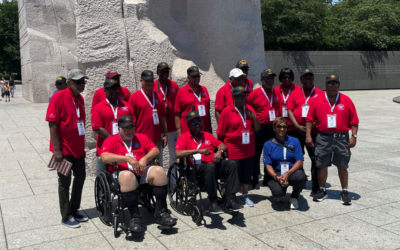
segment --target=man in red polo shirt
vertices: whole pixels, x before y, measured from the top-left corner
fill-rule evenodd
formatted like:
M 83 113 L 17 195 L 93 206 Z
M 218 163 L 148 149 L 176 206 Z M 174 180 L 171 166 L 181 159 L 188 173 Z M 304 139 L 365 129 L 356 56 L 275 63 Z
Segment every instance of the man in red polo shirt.
M 200 113 L 201 119 L 203 123 L 203 131 L 212 133 L 211 119 L 210 114 L 210 97 L 206 87 L 199 85 L 200 81 L 201 74 L 198 67 L 194 66 L 187 69 L 188 79 L 189 80 L 186 86 L 180 88 L 176 97 L 175 106 L 175 121 L 177 132 L 178 137 L 182 134 L 189 131 L 186 119 L 186 115 L 194 109 Z
M 123 101 L 118 98 L 120 87 L 119 83 L 113 79 L 107 79 L 104 84 L 104 90 L 106 94 L 106 99 L 97 104 L 95 108 L 93 109 L 91 118 L 92 122 L 92 130 L 96 132 L 98 135 L 96 146 L 96 154 L 98 158 L 96 166 L 96 176 L 103 172 L 105 169 L 105 164 L 102 162 L 100 157 L 101 153 L 100 153 L 104 140 L 113 135 L 118 134 L 118 119 L 123 116 L 128 115 L 133 115 L 133 109 L 129 103 Z
M 228 106 L 233 102 L 232 95 L 232 91 L 235 87 L 239 86 L 243 86 L 247 78 L 243 71 L 237 68 L 235 68 L 230 71 L 230 76 L 229 74 L 230 79 L 224 86 L 219 89 L 216 95 L 215 106 L 215 115 L 217 123 L 219 122 L 219 119 L 223 109 Z
M 255 136 L 256 140 L 256 147 L 252 177 L 252 184 L 253 188 L 258 188 L 259 179 L 260 171 L 260 162 L 261 154 L 263 149 L 264 143 L 274 137 L 275 135 L 272 124 L 276 117 L 281 116 L 281 112 L 280 99 L 279 95 L 273 90 L 274 80 L 276 75 L 271 69 L 267 69 L 261 73 L 261 77 L 262 87 L 254 90 L 252 93 L 250 93 L 247 99 L 247 104 L 253 107 L 256 115 L 261 124 L 261 131 L 256 132 Z M 268 181 L 264 178 L 263 185 L 266 186 Z
M 244 74 L 245 74 L 246 78 L 244 82 L 244 86 L 247 92 L 248 91 L 250 94 L 253 90 L 253 85 L 252 81 L 248 78 L 249 65 L 247 61 L 245 60 L 241 60 L 237 62 L 236 67 L 237 68 L 241 69 Z
M 177 93 L 179 88 L 176 82 L 169 80 L 170 72 L 170 68 L 166 62 L 160 62 L 157 67 L 157 75 L 160 77 L 155 82 L 153 91 L 157 93 L 160 100 L 163 100 L 164 106 L 165 104 L 168 136 L 169 160 L 169 167 L 176 161 L 175 154 L 175 145 L 177 138 L 176 128 L 175 121 L 175 101 Z M 159 157 L 162 158 L 162 150 Z
M 279 80 L 282 84 L 276 87 L 275 86 L 275 91 L 280 97 L 281 111 L 282 117 L 284 117 L 286 121 L 288 126 L 291 127 L 292 123 L 289 118 L 288 116 L 287 105 L 288 100 L 293 91 L 297 89 L 300 89 L 300 86 L 293 84 L 294 79 L 294 75 L 293 71 L 289 68 L 283 68 L 280 73 L 279 76 Z
M 350 196 L 348 192 L 348 172 L 347 170 L 351 155 L 350 148 L 355 147 L 356 143 L 359 121 L 355 106 L 349 97 L 339 92 L 340 82 L 339 75 L 333 74 L 326 78 L 326 93 L 317 97 L 311 104 L 306 120 L 306 145 L 314 148 L 314 144 L 311 135 L 314 122 L 318 130 L 318 134 L 315 141 L 315 149 L 316 163 L 318 170 L 319 181 L 320 189 L 314 197 L 314 201 L 322 201 L 328 196 L 325 187 L 328 173 L 327 168 L 333 164 L 337 166 L 342 187 L 341 198 L 342 204 L 347 205 L 352 205 Z M 349 139 L 349 130 L 352 130 L 352 135 Z
M 47 110 L 46 119 L 49 123 L 50 133 L 50 149 L 56 162 L 62 162 L 64 159 L 72 163 L 72 171 L 74 176 L 73 185 L 71 191 L 71 200 L 69 195 L 71 180 L 71 173 L 66 176 L 58 172 L 58 190 L 60 209 L 63 225 L 74 228 L 79 227 L 79 222 L 83 222 L 88 221 L 88 218 L 78 213 L 78 210 L 80 206 L 83 186 L 86 177 L 85 166 L 85 121 L 86 117 L 85 112 L 84 100 L 80 93 L 84 91 L 87 77 L 78 69 L 73 69 L 69 71 L 67 81 L 68 88 L 57 92 L 51 99 Z
M 305 125 L 306 123 L 306 119 L 310 105 L 318 96 L 324 95 L 324 92 L 314 86 L 314 73 L 309 69 L 307 69 L 302 72 L 300 79 L 303 85 L 302 89 L 297 89 L 292 92 L 291 96 L 288 100 L 287 105 L 288 114 L 292 124 L 290 128 L 289 135 L 297 138 L 300 142 L 302 148 L 303 154 L 305 153 L 304 149 L 305 145 L 306 129 Z M 318 176 L 318 170 L 316 166 L 315 159 L 314 148 L 306 146 L 307 151 L 311 161 L 312 190 L 313 194 L 317 193 L 319 189 Z M 317 129 L 313 127 L 312 132 L 312 137 L 314 142 L 317 134 Z
M 238 178 L 236 162 L 231 160 L 222 160 L 222 154 L 227 151 L 227 146 L 217 139 L 211 134 L 207 132 L 203 132 L 201 115 L 196 111 L 192 111 L 187 114 L 186 118 L 189 131 L 184 133 L 180 136 L 178 138 L 175 149 L 176 158 L 183 158 L 193 156 L 192 162 L 189 162 L 190 166 L 195 165 L 196 176 L 201 176 L 204 180 L 205 187 L 211 204 L 209 210 L 211 214 L 220 214 L 224 212 L 217 203 L 217 178 L 222 178 L 226 179 L 227 183 L 226 191 L 227 199 L 225 203 L 225 208 L 230 212 L 241 210 L 244 207 L 236 203 L 235 194 L 240 191 L 240 183 Z M 217 149 L 216 153 L 213 152 Z
M 147 135 L 155 144 L 161 153 L 163 148 L 167 146 L 168 138 L 166 119 L 166 114 L 165 105 L 154 90 L 154 75 L 152 71 L 148 70 L 144 70 L 141 74 L 141 79 L 140 81 L 142 86 L 141 90 L 137 91 L 130 97 L 129 102 L 133 109 L 133 116 L 137 125 L 137 132 Z M 160 154 L 159 162 L 162 167 L 163 165 L 162 158 L 162 154 Z

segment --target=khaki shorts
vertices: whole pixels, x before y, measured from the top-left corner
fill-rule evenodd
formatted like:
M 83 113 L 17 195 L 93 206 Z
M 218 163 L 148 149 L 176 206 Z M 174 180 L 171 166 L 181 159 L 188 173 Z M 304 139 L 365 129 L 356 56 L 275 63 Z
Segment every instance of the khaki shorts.
M 140 177 L 140 181 L 139 185 L 146 184 L 148 183 L 148 175 L 153 167 L 157 166 L 155 165 L 153 165 L 149 164 L 145 170 L 144 174 L 141 176 Z M 117 179 L 117 171 L 114 171 L 112 174 L 113 178 L 116 179 Z M 119 174 L 118 178 L 120 176 L 122 172 L 128 171 L 130 170 L 122 170 L 124 171 L 119 171 Z

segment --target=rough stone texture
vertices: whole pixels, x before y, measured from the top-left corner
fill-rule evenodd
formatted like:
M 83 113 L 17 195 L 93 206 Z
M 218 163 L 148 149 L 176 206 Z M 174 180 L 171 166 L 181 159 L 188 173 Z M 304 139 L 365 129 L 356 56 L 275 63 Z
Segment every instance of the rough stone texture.
M 75 35 L 75 16 L 72 8 L 73 0 L 54 0 L 48 1 L 18 0 L 19 14 L 19 20 L 22 82 L 23 84 L 23 96 L 33 102 L 47 102 L 55 89 L 54 83 L 57 76 L 66 74 L 69 69 L 77 67 Z

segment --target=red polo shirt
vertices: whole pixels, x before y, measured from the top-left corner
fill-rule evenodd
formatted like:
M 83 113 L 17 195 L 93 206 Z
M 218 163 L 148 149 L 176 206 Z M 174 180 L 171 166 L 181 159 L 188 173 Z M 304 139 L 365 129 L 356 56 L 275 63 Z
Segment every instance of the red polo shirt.
M 146 135 L 138 133 L 134 133 L 136 134 L 132 140 L 132 153 L 136 161 L 138 161 L 148 153 L 152 149 L 157 147 Z M 123 141 L 118 134 L 110 137 L 105 140 L 102 146 L 101 153 L 111 153 L 125 156 L 128 152 Z M 128 163 L 117 163 L 118 167 L 119 167 L 119 171 L 125 170 L 129 170 Z M 116 167 L 112 165 L 109 165 L 109 169 L 110 173 L 116 171 Z M 137 175 L 139 173 L 133 172 Z M 129 149 L 130 145 L 127 145 Z
M 287 101 L 288 102 L 290 98 L 290 97 L 294 91 L 302 88 L 298 85 L 292 84 L 288 92 L 283 93 L 283 91 L 282 84 L 274 88 L 275 92 L 279 95 L 280 99 L 281 109 L 283 108 L 281 107 L 285 104 L 284 99 L 285 98 L 287 98 Z M 287 116 L 285 119 L 287 123 L 289 126 L 292 125 L 292 124 L 289 118 Z M 288 104 L 286 102 L 286 107 L 287 105 Z M 282 109 L 281 111 L 281 115 L 282 113 Z M 287 96 L 288 94 L 289 96 L 289 97 Z M 289 93 L 290 91 L 290 95 Z M 283 96 L 284 94 L 284 98 Z
M 115 119 L 113 111 L 115 108 L 112 109 L 110 104 L 109 104 L 106 99 L 97 104 L 93 110 L 91 119 L 92 123 L 92 130 L 94 131 L 101 128 L 107 129 L 111 136 L 113 132 L 112 123 L 115 122 L 117 123 L 119 118 L 126 115 L 131 115 L 134 119 L 133 113 L 133 109 L 130 104 L 124 101 L 119 100 L 118 103 L 117 119 Z M 100 152 L 104 139 L 99 136 L 97 140 L 96 146 L 96 150 L 97 156 L 100 156 Z
M 222 142 L 220 141 L 211 134 L 207 132 L 202 132 L 201 145 L 199 149 L 210 149 L 208 150 L 212 153 L 208 156 L 202 155 L 201 161 L 202 159 L 202 164 L 207 163 L 213 164 L 214 153 L 214 149 L 218 147 Z M 178 138 L 175 146 L 175 150 L 193 150 L 197 149 L 198 145 L 194 140 L 194 139 L 190 132 L 186 132 L 181 134 Z M 199 143 L 200 145 L 200 141 L 196 141 Z
M 46 121 L 56 123 L 57 125 L 60 148 L 64 156 L 72 156 L 75 158 L 79 158 L 85 155 L 85 135 L 80 136 L 78 130 L 77 124 L 79 120 L 84 122 L 86 128 L 86 120 L 84 100 L 81 94 L 78 98 L 75 98 L 69 87 L 67 89 L 59 91 L 51 98 L 46 115 Z M 54 153 L 54 149 L 51 139 L 50 142 L 50 151 Z M 80 119 L 78 119 L 77 110 L 78 106 L 80 113 Z
M 334 133 L 342 133 L 350 130 L 351 126 L 358 125 L 359 121 L 356 110 L 354 104 L 349 97 L 341 93 L 340 94 L 332 114 L 336 114 L 336 128 L 327 128 L 327 115 L 331 113 L 331 108 L 324 93 L 315 98 L 315 100 L 311 103 L 306 122 L 316 122 L 316 127 L 319 131 L 323 132 Z M 335 103 L 331 103 L 332 105 Z
M 315 87 L 314 91 L 310 94 L 311 90 L 309 91 L 304 91 L 304 96 L 303 93 L 301 86 L 300 89 L 297 89 L 292 92 L 287 102 L 287 110 L 291 110 L 293 113 L 296 120 L 299 125 L 303 125 L 304 126 L 306 122 L 306 118 L 302 118 L 302 108 L 305 103 L 307 98 L 310 96 L 310 99 L 309 99 L 307 104 L 309 105 L 319 96 L 324 95 L 324 92 L 318 88 Z M 292 126 L 290 128 L 291 131 L 296 131 L 296 127 Z M 313 128 L 313 133 L 317 133 L 317 128 Z
M 154 142 L 161 141 L 161 135 L 162 131 L 161 122 L 161 116 L 166 116 L 165 106 L 159 98 L 157 93 L 153 91 L 155 102 L 154 100 L 155 105 L 154 109 L 156 109 L 158 114 L 159 120 L 159 124 L 154 126 L 153 115 L 153 109 L 148 102 L 143 94 L 141 90 L 140 90 L 131 95 L 129 102 L 133 109 L 133 116 L 136 121 L 136 132 L 141 133 L 146 135 Z M 147 96 L 148 100 L 153 104 L 153 95 L 149 95 L 151 96 Z
M 104 100 L 106 99 L 106 94 L 104 90 L 104 87 L 103 87 L 99 89 L 94 93 L 92 103 L 91 112 L 93 112 L 94 107 L 99 103 Z M 130 98 L 131 94 L 129 90 L 126 88 L 121 86 L 119 92 L 118 98 L 123 101 L 128 102 Z
M 249 93 L 253 91 L 253 85 L 252 81 L 248 78 L 247 78 L 243 86 L 244 88 L 245 86 L 245 90 L 249 92 Z M 229 85 L 230 81 L 229 79 L 226 83 L 226 85 L 230 86 Z
M 264 94 L 263 90 L 262 92 L 262 87 L 256 89 L 251 93 L 250 93 L 247 99 L 247 104 L 251 106 L 254 109 L 255 113 L 261 124 L 272 124 L 273 122 L 274 121 L 270 121 L 269 112 L 271 110 L 270 103 Z M 273 95 L 273 99 L 272 108 L 275 109 L 275 113 L 276 117 L 280 116 L 281 115 L 281 111 L 280 98 L 276 93 L 275 91 L 272 91 Z M 269 93 L 265 91 L 269 98 L 271 98 L 271 93 Z
M 223 137 L 228 150 L 229 159 L 233 160 L 237 160 L 251 157 L 255 156 L 255 147 L 254 124 L 253 119 L 246 115 L 246 128 L 244 127 L 242 119 L 235 107 L 233 103 L 232 103 L 223 110 L 220 117 L 217 131 L 217 135 Z M 250 133 L 250 144 L 242 144 L 242 133 L 247 129 Z M 245 105 L 246 108 L 255 113 L 253 108 L 249 105 Z M 243 119 L 244 117 L 242 113 Z
M 181 119 L 180 123 L 181 127 L 181 134 L 189 131 L 186 118 L 187 113 L 192 112 L 192 106 L 195 105 L 195 110 L 198 111 L 198 105 L 200 105 L 199 100 L 195 96 L 193 91 L 190 87 L 187 82 L 187 85 L 179 89 L 178 93 L 176 97 L 175 106 L 175 113 L 181 113 Z M 201 105 L 205 105 L 206 116 L 201 117 L 203 125 L 203 131 L 209 132 L 211 131 L 210 122 L 210 99 L 209 94 L 206 87 L 200 85 L 199 92 L 199 98 L 201 95 Z
M 167 124 L 167 128 L 168 132 L 176 131 L 175 118 L 175 102 L 177 93 L 179 89 L 179 88 L 176 82 L 169 80 L 167 85 L 168 89 L 167 96 L 163 95 L 166 93 L 166 88 L 163 88 L 162 87 L 160 83 L 160 89 L 159 91 L 158 84 L 158 80 L 155 81 L 155 82 L 153 91 L 157 93 L 159 97 L 159 99 L 163 101 L 164 105 L 168 105 L 168 111 L 167 115 L 170 115 L 166 117 Z M 163 91 L 162 93 L 161 89 L 161 87 Z M 165 96 L 165 100 L 164 102 L 164 98 Z

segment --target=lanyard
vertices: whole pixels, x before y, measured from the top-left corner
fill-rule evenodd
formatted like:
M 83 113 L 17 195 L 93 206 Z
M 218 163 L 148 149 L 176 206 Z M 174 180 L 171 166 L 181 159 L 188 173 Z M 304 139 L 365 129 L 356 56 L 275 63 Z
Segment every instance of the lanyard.
M 108 103 L 109 103 L 111 108 L 114 115 L 115 120 L 117 120 L 118 112 L 118 99 L 116 100 L 117 102 L 117 106 L 114 112 L 113 104 L 112 106 L 108 99 L 106 99 Z
M 201 146 L 202 144 L 202 140 L 199 145 L 193 136 L 193 141 L 198 145 L 196 149 L 199 149 Z
M 131 154 L 132 144 L 132 140 L 134 139 L 131 139 L 130 143 L 130 147 L 128 147 L 122 139 L 120 135 L 121 140 L 122 140 L 125 147 L 129 154 L 130 152 Z
M 246 114 L 245 110 L 246 108 L 245 106 L 243 107 L 244 111 L 244 118 L 241 113 L 238 109 L 234 103 L 235 110 L 236 109 L 237 110 L 242 120 L 244 126 L 246 129 L 247 124 L 246 123 Z
M 230 81 L 231 90 L 232 89 L 233 90 L 234 89 Z M 247 90 L 247 89 L 246 88 L 246 90 Z
M 80 113 L 79 106 L 80 102 L 78 100 L 78 106 L 77 108 L 74 100 L 75 99 L 72 99 L 74 106 L 75 106 L 77 115 L 79 120 L 80 120 Z
M 198 100 L 201 105 L 201 97 L 200 88 L 201 88 L 199 85 L 199 95 L 200 93 L 199 97 L 195 92 L 196 91 L 192 90 L 193 92 L 193 93 Z
M 306 105 L 307 103 L 315 89 L 315 86 L 314 86 L 309 96 L 308 97 L 307 99 L 305 96 L 305 95 L 303 87 L 302 88 L 303 95 L 306 100 L 305 103 Z
M 152 109 L 154 109 L 155 105 L 154 92 L 152 92 L 153 103 L 152 105 L 148 98 L 146 94 L 144 92 L 142 88 L 141 91 L 144 97 L 145 97 Z
M 158 82 L 159 86 L 162 94 L 163 94 L 163 100 L 165 103 L 167 92 L 168 94 L 168 82 L 167 82 L 165 94 L 162 88 L 162 86 L 159 82 L 158 80 Z
M 283 147 L 283 154 L 284 160 L 286 163 L 286 160 L 287 148 L 285 147 Z
M 263 87 L 261 87 L 262 90 L 267 99 L 270 103 L 270 107 L 272 108 L 273 100 L 273 95 L 274 91 L 272 88 L 272 92 L 271 99 L 268 97 Z
M 336 100 L 333 106 L 331 105 L 328 97 L 326 93 L 325 94 L 327 101 L 331 108 L 331 114 L 333 114 L 333 110 L 334 110 L 336 104 L 339 97 L 339 95 L 340 93 L 337 94 Z
M 285 105 L 287 101 L 291 92 L 291 89 L 290 89 L 285 99 L 284 92 L 282 89 L 282 94 L 284 101 Z

